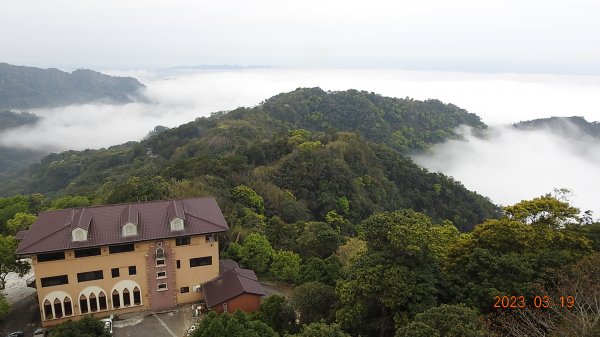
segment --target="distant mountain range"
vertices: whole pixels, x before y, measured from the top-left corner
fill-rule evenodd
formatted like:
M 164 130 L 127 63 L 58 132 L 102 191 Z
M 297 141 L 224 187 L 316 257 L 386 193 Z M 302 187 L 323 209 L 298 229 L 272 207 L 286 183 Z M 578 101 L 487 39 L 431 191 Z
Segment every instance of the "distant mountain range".
M 600 122 L 588 122 L 585 118 L 578 116 L 573 116 L 571 117 L 554 117 L 538 119 L 528 121 L 524 121 L 513 124 L 513 127 L 522 130 L 538 130 L 545 129 L 558 134 L 571 138 L 579 138 L 583 135 L 600 138 Z
M 138 92 L 145 86 L 136 79 L 129 77 L 114 77 L 90 70 L 84 69 L 75 70 L 71 73 L 52 68 L 46 69 L 12 65 L 0 62 L 0 110 L 41 108 L 97 102 L 116 104 L 122 104 L 131 102 L 142 97 Z

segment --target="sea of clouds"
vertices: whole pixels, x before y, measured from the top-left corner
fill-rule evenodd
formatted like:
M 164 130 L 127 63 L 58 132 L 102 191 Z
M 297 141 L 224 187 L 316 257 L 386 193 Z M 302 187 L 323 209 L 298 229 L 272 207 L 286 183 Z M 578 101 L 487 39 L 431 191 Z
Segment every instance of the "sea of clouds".
M 360 89 L 395 97 L 409 97 L 422 100 L 432 98 L 455 104 L 479 115 L 490 128 L 483 139 L 466 132 L 464 141 L 451 141 L 435 146 L 430 152 L 414 157 L 417 162 L 433 171 L 440 171 L 461 181 L 468 188 L 490 197 L 494 202 L 505 205 L 550 192 L 555 188 L 568 188 L 572 190 L 574 204 L 584 210 L 591 209 L 600 215 L 600 202 L 594 196 L 600 189 L 600 156 L 598 139 L 589 138 L 574 140 L 548 130 L 533 131 L 518 131 L 504 125 L 520 121 L 553 116 L 583 116 L 589 121 L 600 121 L 600 77 L 532 74 L 490 74 L 393 70 L 295 69 L 266 68 L 262 69 L 227 70 L 129 71 L 105 71 L 110 74 L 134 76 L 147 86 L 143 93 L 151 103 L 132 103 L 124 105 L 106 105 L 90 104 L 30 111 L 44 118 L 39 123 L 0 134 L 0 145 L 56 151 L 71 149 L 101 148 L 143 138 L 157 125 L 173 127 L 217 111 L 231 110 L 241 106 L 254 106 L 273 95 L 303 87 L 320 87 L 326 90 Z

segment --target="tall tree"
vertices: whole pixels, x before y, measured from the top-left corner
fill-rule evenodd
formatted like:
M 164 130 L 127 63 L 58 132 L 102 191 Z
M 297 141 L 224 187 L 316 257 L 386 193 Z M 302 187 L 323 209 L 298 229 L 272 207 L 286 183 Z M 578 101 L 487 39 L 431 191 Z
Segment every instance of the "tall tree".
M 15 253 L 18 246 L 18 243 L 13 236 L 6 236 L 0 235 L 0 290 L 5 289 L 7 275 L 12 272 L 16 273 L 20 276 L 24 276 L 30 269 L 29 263 L 18 259 Z

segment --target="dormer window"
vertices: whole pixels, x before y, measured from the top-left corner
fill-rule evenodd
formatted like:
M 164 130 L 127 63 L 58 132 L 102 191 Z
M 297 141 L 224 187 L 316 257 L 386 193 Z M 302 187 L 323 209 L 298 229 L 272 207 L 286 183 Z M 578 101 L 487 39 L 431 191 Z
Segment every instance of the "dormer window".
M 87 239 L 87 231 L 81 228 L 77 228 L 72 231 L 72 241 L 76 242 L 79 241 L 86 241 Z
M 170 223 L 171 231 L 180 231 L 184 230 L 184 223 L 183 219 L 179 218 L 174 218 Z
M 137 227 L 135 224 L 131 223 L 126 223 L 122 228 L 122 236 L 126 237 L 129 236 L 134 236 L 138 234 L 137 231 Z

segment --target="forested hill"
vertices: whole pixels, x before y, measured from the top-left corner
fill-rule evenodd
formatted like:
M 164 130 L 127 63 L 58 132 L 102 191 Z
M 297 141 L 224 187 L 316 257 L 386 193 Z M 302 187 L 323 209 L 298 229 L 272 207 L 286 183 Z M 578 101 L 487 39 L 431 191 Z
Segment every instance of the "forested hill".
M 553 117 L 520 122 L 513 125 L 513 127 L 523 130 L 536 130 L 545 129 L 572 138 L 578 138 L 584 135 L 600 138 L 600 122 L 588 122 L 585 118 L 578 116 L 573 116 L 571 117 Z
M 98 101 L 121 104 L 131 102 L 131 98 L 137 95 L 137 91 L 145 86 L 132 77 L 113 77 L 90 70 L 82 69 L 70 73 L 55 69 L 43 69 L 31 67 L 9 65 L 5 63 L 0 63 L 0 109 L 4 110 L 11 109 L 27 109 L 88 103 Z
M 394 99 L 359 91 L 326 92 L 314 87 L 276 96 L 253 108 L 240 108 L 230 112 L 215 114 L 154 135 L 139 143 L 134 142 L 102 150 L 71 151 L 47 156 L 40 164 L 33 165 L 22 177 L 1 183 L 1 194 L 41 192 L 51 196 L 70 195 L 83 195 L 98 203 L 113 203 L 139 200 L 207 195 L 216 195 L 226 214 L 230 211 L 233 187 L 246 184 L 264 198 L 266 216 L 278 216 L 288 223 L 303 220 L 323 220 L 331 210 L 357 223 L 377 211 L 409 208 L 427 213 L 437 221 L 449 218 L 461 229 L 468 229 L 487 218 L 497 216 L 497 208 L 487 199 L 466 189 L 457 181 L 438 173 L 430 173 L 416 165 L 401 152 L 421 148 L 455 135 L 453 129 L 463 123 L 476 127 L 485 127 L 478 117 L 456 107 L 436 101 L 421 102 L 408 99 Z

